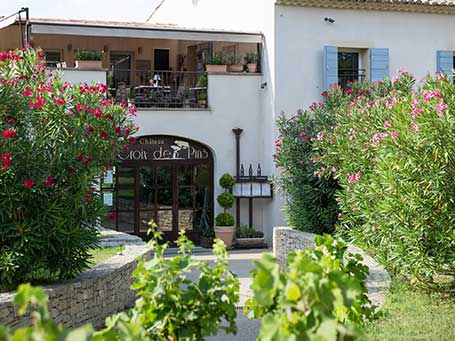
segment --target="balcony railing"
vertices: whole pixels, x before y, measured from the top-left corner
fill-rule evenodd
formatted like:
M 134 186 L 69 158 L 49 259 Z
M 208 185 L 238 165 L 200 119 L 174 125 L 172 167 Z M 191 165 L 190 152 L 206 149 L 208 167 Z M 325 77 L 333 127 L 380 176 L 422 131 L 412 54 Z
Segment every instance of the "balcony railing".
M 110 94 L 120 102 L 133 102 L 137 108 L 207 108 L 207 75 L 203 72 L 179 71 L 152 71 L 117 69 L 113 69 L 111 73 L 113 87 L 109 88 Z
M 365 75 L 366 70 L 364 69 L 339 69 L 338 73 L 339 85 L 344 89 L 348 88 L 351 83 L 358 82 L 363 82 L 365 79 L 366 73 Z

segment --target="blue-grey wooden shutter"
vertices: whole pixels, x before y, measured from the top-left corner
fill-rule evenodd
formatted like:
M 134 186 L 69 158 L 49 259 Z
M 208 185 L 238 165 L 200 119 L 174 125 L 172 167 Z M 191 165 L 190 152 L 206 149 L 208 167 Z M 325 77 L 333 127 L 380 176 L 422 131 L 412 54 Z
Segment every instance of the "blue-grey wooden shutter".
M 338 84 L 338 51 L 337 47 L 333 46 L 324 46 L 323 53 L 323 81 L 324 91 L 327 91 L 332 84 Z
M 370 81 L 379 81 L 385 78 L 389 78 L 389 48 L 370 48 Z
M 453 51 L 437 51 L 437 72 L 441 73 L 443 72 L 449 76 L 449 77 L 453 77 L 454 59 L 454 55 Z

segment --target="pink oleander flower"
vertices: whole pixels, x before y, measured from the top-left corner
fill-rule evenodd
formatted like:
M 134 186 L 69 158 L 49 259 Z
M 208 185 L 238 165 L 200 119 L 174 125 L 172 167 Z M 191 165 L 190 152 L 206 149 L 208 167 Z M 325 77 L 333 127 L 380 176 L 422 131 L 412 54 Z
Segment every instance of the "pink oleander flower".
M 5 139 L 12 138 L 16 137 L 17 134 L 15 130 L 10 129 L 6 129 L 2 134 L 2 138 Z
M 384 128 L 387 129 L 391 128 L 392 124 L 388 121 L 385 121 L 384 124 Z
M 275 147 L 278 148 L 281 146 L 282 142 L 280 139 L 276 139 L 278 140 L 275 140 Z
M 2 160 L 2 162 L 0 166 L 0 169 L 6 169 L 10 167 L 12 163 L 12 155 L 8 153 L 6 154 L 1 154 L 0 156 L 0 160 Z
M 437 106 L 436 105 L 436 110 L 441 118 L 442 117 L 444 116 L 444 110 L 445 112 L 448 108 L 448 105 L 444 104 L 444 102 L 442 98 L 441 97 Z
M 392 139 L 396 139 L 398 137 L 398 133 L 395 131 L 391 132 L 391 135 L 390 135 Z
M 418 116 L 418 115 L 424 111 L 423 109 L 419 108 L 415 108 L 414 110 L 413 108 L 411 115 L 414 117 Z
M 417 125 L 413 122 L 412 121 L 410 130 L 413 131 L 417 131 L 415 132 L 419 131 L 419 126 Z
M 54 178 L 52 176 L 48 176 L 44 182 L 43 181 L 44 186 L 48 187 L 52 185 L 54 182 Z
M 319 132 L 317 135 L 317 140 L 322 141 L 323 141 L 324 136 L 322 132 Z
M 413 108 L 414 108 L 421 103 L 420 100 L 416 99 L 413 99 L 410 103 Z
M 362 175 L 361 171 L 359 171 L 356 173 L 351 174 L 348 178 L 348 183 L 352 184 L 357 182 L 361 179 Z
M 385 105 L 387 109 L 392 109 L 393 107 L 397 102 L 397 101 L 396 97 L 393 97 L 390 101 L 386 101 Z
M 42 111 L 43 107 L 43 106 L 46 102 L 46 100 L 39 95 L 38 95 L 35 102 L 31 102 L 29 106 L 31 110 L 32 109 L 35 108 L 35 107 Z
M 31 189 L 33 187 L 34 183 L 35 182 L 31 179 L 28 179 L 23 182 L 23 183 L 26 188 Z
M 33 97 L 33 92 L 31 88 L 29 87 L 27 87 L 22 93 L 23 96 L 28 97 Z
M 371 142 L 374 143 L 379 143 L 381 142 L 381 138 L 379 134 L 374 134 L 372 138 L 371 137 Z
M 437 88 L 436 90 L 428 92 L 429 91 L 425 91 L 423 94 L 423 97 L 426 102 L 430 101 L 431 99 L 435 97 L 439 98 L 441 97 L 439 88 L 438 90 Z
M 66 104 L 66 100 L 63 98 L 57 98 L 59 99 L 55 99 L 53 102 L 58 105 L 62 105 Z

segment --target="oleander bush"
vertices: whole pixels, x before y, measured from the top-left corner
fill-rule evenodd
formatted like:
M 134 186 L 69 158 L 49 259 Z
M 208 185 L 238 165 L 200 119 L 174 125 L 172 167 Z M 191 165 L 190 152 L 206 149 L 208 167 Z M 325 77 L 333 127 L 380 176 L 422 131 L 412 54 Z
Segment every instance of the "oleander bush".
M 285 269 L 281 268 L 274 257 L 270 254 L 264 254 L 260 260 L 255 261 L 256 267 L 252 272 L 253 276 L 252 288 L 253 292 L 253 298 L 247 301 L 245 309 L 250 318 L 262 318 L 259 339 L 263 341 L 270 340 L 349 340 L 360 336 L 362 327 L 368 322 L 377 317 L 376 309 L 366 296 L 367 288 L 365 283 L 369 268 L 360 263 L 362 256 L 348 253 L 346 244 L 328 235 L 315 237 L 316 247 L 291 253 L 288 257 Z
M 106 86 L 101 84 L 73 86 L 62 81 L 58 74 L 51 75 L 46 71 L 41 52 L 29 49 L 0 53 L 0 290 L 11 289 L 23 282 L 49 278 L 69 278 L 81 272 L 89 266 L 90 251 L 97 243 L 96 220 L 105 211 L 95 182 L 104 170 L 115 162 L 117 154 L 133 140 L 131 136 L 135 130 L 128 116 L 133 110 L 115 104 L 105 98 Z
M 274 182 L 277 187 L 285 196 L 283 211 L 288 224 L 296 229 L 313 233 L 333 233 L 338 218 L 339 210 L 335 197 L 335 192 L 340 188 L 336 180 L 329 176 L 323 177 L 319 176 L 321 166 L 314 162 L 315 158 L 314 141 L 318 138 L 317 133 L 333 124 L 334 119 L 335 106 L 339 105 L 338 100 L 332 99 L 325 104 L 321 103 L 313 104 L 308 111 L 300 111 L 290 118 L 282 113 L 277 121 L 279 136 L 275 142 L 276 152 L 274 156 L 276 166 L 279 170 L 279 176 L 274 178 Z
M 318 132 L 321 137 L 314 142 L 319 154 L 317 161 L 327 176 L 335 178 L 344 190 L 338 192 L 338 202 L 343 214 L 337 230 L 358 245 L 369 250 L 394 273 L 426 286 L 453 290 L 455 285 L 455 89 L 451 79 L 442 74 L 435 77 L 428 76 L 419 83 L 407 72 L 401 71 L 397 77 L 377 84 L 372 84 L 368 92 L 356 96 L 351 91 L 347 94 L 337 87 L 330 89 L 328 97 L 345 97 L 335 112 L 335 124 Z

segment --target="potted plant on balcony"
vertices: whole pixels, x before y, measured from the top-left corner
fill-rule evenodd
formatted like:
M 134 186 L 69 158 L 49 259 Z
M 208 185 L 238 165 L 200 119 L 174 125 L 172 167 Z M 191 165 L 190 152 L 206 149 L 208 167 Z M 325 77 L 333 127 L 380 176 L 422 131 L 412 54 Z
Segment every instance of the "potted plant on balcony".
M 217 197 L 217 201 L 220 206 L 224 209 L 224 212 L 219 214 L 218 215 L 215 220 L 216 225 L 215 228 L 215 234 L 216 238 L 221 239 L 225 243 L 227 248 L 231 248 L 234 234 L 235 226 L 235 222 L 234 217 L 227 211 L 233 207 L 235 199 L 231 192 L 234 185 L 236 181 L 232 176 L 228 174 L 224 174 L 219 181 L 220 186 L 224 189 L 224 192 Z
M 249 73 L 255 73 L 257 72 L 258 54 L 259 53 L 253 52 L 248 52 L 245 57 L 245 61 L 246 61 Z
M 128 93 L 127 98 L 128 96 L 128 105 L 133 105 L 134 107 L 135 101 L 135 90 L 132 88 L 131 88 Z
M 257 230 L 253 227 L 243 225 L 245 226 L 238 227 L 236 231 L 236 235 L 237 247 L 242 248 L 257 248 L 264 247 L 265 245 L 263 232 Z
M 227 64 L 224 57 L 223 53 L 219 52 L 217 52 L 214 56 L 208 59 L 206 65 L 207 72 L 227 72 Z
M 198 99 L 199 107 L 202 108 L 207 108 L 207 93 L 205 92 L 203 92 L 198 95 Z
M 238 72 L 236 73 L 242 72 L 244 67 L 241 63 L 242 58 L 240 56 L 236 55 L 231 55 L 228 59 L 229 71 L 232 72 Z
M 75 67 L 78 68 L 86 68 L 84 69 L 91 68 L 102 68 L 102 61 L 104 57 L 104 52 L 102 51 L 91 51 L 81 50 L 76 52 L 75 53 L 74 57 L 75 61 Z

